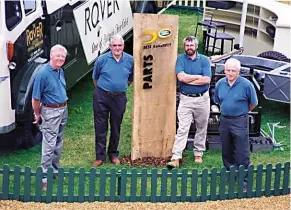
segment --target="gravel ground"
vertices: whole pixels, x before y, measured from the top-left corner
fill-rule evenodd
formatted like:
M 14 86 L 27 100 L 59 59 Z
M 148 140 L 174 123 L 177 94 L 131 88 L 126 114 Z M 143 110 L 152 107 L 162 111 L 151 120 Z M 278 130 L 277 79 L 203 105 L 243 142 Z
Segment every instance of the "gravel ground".
M 0 210 L 21 210 L 19 209 L 28 210 L 88 210 L 86 209 L 95 210 L 177 210 L 188 210 L 192 209 L 199 210 L 205 210 L 209 209 L 214 210 L 277 210 L 286 210 L 290 209 L 290 194 L 285 196 L 265 197 L 260 198 L 244 199 L 240 199 L 220 201 L 213 201 L 194 203 L 139 203 L 124 203 L 104 202 L 82 203 L 52 203 L 48 204 L 40 203 L 27 202 L 27 203 L 16 201 L 0 201 Z

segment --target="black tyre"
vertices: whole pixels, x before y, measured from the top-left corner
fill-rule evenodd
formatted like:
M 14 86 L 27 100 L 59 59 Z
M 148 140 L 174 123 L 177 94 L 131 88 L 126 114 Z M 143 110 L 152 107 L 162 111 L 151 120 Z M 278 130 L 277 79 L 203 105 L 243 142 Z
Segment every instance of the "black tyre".
M 264 52 L 258 55 L 258 57 L 259 57 L 275 60 L 287 62 L 290 62 L 290 59 L 288 58 L 283 54 L 279 52 L 275 51 L 268 51 Z
M 14 150 L 21 148 L 22 143 L 20 138 L 17 137 L 19 136 L 17 130 L 18 129 L 15 129 L 11 131 L 11 132 L 3 134 L 0 134 L 0 153 L 4 153 L 8 152 L 8 153 Z
M 17 123 L 17 133 L 21 135 L 17 137 L 21 139 L 20 141 L 22 142 L 21 147 L 24 148 L 29 148 L 34 146 L 40 143 L 42 139 L 42 134 L 39 129 L 38 125 L 33 124 L 34 118 L 33 114 L 33 110 L 31 100 L 32 92 L 31 90 L 26 104 L 25 113 L 25 120 L 21 121 Z

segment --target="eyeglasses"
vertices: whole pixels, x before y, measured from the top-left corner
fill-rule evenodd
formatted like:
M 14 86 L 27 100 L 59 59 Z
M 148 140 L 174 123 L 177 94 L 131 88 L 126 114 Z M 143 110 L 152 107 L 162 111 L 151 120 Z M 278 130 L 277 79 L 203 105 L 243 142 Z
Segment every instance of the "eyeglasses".
M 117 47 L 122 47 L 124 45 L 120 44 L 114 44 L 111 46 L 115 47 L 119 46 Z

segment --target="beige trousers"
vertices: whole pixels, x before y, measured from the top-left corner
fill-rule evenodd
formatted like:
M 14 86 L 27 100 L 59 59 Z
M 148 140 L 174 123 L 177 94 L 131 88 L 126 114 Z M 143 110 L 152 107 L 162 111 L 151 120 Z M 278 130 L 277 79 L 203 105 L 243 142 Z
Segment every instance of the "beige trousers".
M 178 159 L 182 159 L 182 153 L 186 146 L 190 127 L 193 120 L 195 121 L 196 131 L 194 141 L 194 156 L 200 156 L 202 157 L 205 150 L 205 145 L 207 133 L 208 122 L 210 111 L 210 103 L 209 92 L 207 91 L 200 97 L 190 97 L 180 94 L 180 101 L 177 114 L 178 114 L 179 125 L 175 139 L 174 145 L 172 151 L 173 155 L 171 160 Z

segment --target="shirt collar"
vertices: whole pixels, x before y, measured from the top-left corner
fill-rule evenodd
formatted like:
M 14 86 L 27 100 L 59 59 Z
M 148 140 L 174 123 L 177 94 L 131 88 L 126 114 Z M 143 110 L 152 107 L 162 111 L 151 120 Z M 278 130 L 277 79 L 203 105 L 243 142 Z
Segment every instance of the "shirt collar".
M 241 82 L 241 77 L 239 74 L 238 77 L 235 82 L 232 86 L 232 87 L 237 84 Z M 229 85 L 227 78 L 225 76 L 225 78 L 224 82 L 228 85 Z
M 58 71 L 59 70 L 60 72 L 61 68 L 57 70 L 58 69 L 54 69 L 48 62 L 47 66 L 48 65 L 50 71 Z
M 187 59 L 194 61 L 201 58 L 201 56 L 196 50 L 196 56 L 193 60 L 189 58 L 187 54 L 185 52 L 184 54 Z
M 115 59 L 113 55 L 112 56 L 112 51 L 110 51 L 108 55 L 110 57 L 114 59 Z M 124 57 L 124 52 L 122 52 L 122 55 L 119 61 L 122 61 Z

